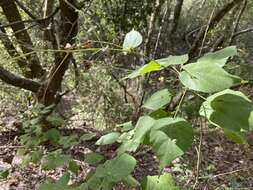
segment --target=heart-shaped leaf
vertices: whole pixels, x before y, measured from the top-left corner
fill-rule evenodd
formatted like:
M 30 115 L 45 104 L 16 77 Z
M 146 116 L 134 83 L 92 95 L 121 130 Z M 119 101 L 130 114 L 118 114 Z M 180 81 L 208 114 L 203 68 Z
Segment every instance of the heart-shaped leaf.
M 207 99 L 202 105 L 200 110 L 200 114 L 208 119 L 213 125 L 235 131 L 239 132 L 242 129 L 246 130 L 253 129 L 253 107 L 251 101 L 242 93 L 237 91 L 229 90 L 229 89 L 215 94 L 207 98 Z
M 190 124 L 183 119 L 179 118 L 163 118 L 158 120 L 157 120 L 152 129 L 150 133 L 150 142 L 154 150 L 157 157 L 159 158 L 161 171 L 164 167 L 165 167 L 172 161 L 178 157 L 184 154 L 185 151 L 192 145 L 193 141 L 193 130 Z
M 180 73 L 179 78 L 182 83 L 188 88 L 192 90 L 208 93 L 218 92 L 219 91 L 227 89 L 241 82 L 241 80 L 239 77 L 232 75 L 228 73 L 222 68 L 219 66 L 215 64 L 210 62 L 204 63 L 196 62 L 198 63 L 192 63 L 187 65 L 183 67 L 184 71 Z
M 204 64 L 209 62 L 210 63 L 215 64 L 221 67 L 223 67 L 226 63 L 229 57 L 231 57 L 237 54 L 237 51 L 236 46 L 231 46 L 226 48 L 225 48 L 218 51 L 205 54 L 204 56 L 199 59 L 198 58 L 198 62 L 200 62 Z
M 133 28 L 133 30 L 126 34 L 123 45 L 123 49 L 126 51 L 130 51 L 135 48 L 139 46 L 142 43 L 143 39 L 142 35 L 137 31 L 136 32 Z

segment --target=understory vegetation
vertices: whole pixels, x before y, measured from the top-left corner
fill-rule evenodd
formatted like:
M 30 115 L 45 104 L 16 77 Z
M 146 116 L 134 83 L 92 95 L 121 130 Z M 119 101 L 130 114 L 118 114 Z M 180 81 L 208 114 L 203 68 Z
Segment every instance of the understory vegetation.
M 252 18 L 253 12 L 253 2 L 249 0 L 181 0 L 45 0 L 41 1 L 23 0 L 1 0 L 0 5 L 0 58 L 0 189 L 37 190 L 166 190 L 192 189 L 207 190 L 226 190 L 253 189 L 253 89 L 253 61 L 253 34 Z

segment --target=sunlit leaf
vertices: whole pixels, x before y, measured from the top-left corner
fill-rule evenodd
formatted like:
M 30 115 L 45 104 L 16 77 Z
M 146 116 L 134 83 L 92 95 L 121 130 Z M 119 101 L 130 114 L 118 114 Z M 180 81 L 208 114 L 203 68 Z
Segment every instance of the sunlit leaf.
M 219 65 L 217 66 L 223 67 L 226 63 L 229 57 L 231 57 L 237 54 L 237 51 L 236 46 L 232 46 L 225 48 L 218 51 L 205 54 L 204 56 L 199 59 L 198 58 L 198 62 L 201 62 L 202 64 L 209 63 L 207 62 L 214 64 Z
M 139 69 L 139 74 L 143 76 L 144 75 L 151 72 L 160 70 L 161 69 L 161 65 L 156 62 L 156 61 L 153 60 L 151 61 L 147 64 L 143 66 L 143 67 Z
M 107 134 L 101 137 L 96 143 L 96 145 L 101 145 L 114 144 L 112 143 L 116 142 L 120 135 L 121 134 L 117 132 L 114 132 Z
M 121 129 L 121 131 L 126 132 L 124 131 L 128 131 L 134 128 L 133 123 L 132 125 L 132 121 L 128 121 L 130 122 L 123 123 L 116 126 L 116 127 L 120 127 Z
M 208 93 L 218 92 L 219 91 L 227 89 L 241 82 L 241 79 L 238 77 L 230 74 L 225 71 L 224 69 L 213 63 L 205 63 L 203 64 L 198 62 L 196 63 L 189 64 L 183 67 L 184 71 L 180 73 L 179 78 L 182 83 L 188 88 L 192 90 Z
M 143 39 L 142 35 L 137 31 L 136 32 L 133 28 L 133 30 L 126 34 L 123 45 L 123 49 L 126 51 L 130 51 L 135 48 L 139 46 L 142 43 Z
M 158 62 L 161 66 L 166 67 L 173 65 L 182 65 L 187 62 L 189 58 L 188 54 L 184 54 L 186 55 L 176 56 L 169 56 L 169 57 L 156 60 L 156 62 Z
M 96 173 L 95 175 L 100 178 L 104 178 L 106 181 L 110 182 L 110 181 L 114 182 L 118 182 L 123 180 L 130 175 L 133 170 L 134 170 L 136 163 L 136 162 L 135 158 L 127 154 L 123 154 L 111 160 L 106 161 L 102 166 L 97 168 Z
M 131 79 L 135 78 L 139 76 L 142 76 L 148 73 L 161 70 L 162 68 L 160 64 L 153 60 L 150 61 L 150 62 L 141 67 L 134 71 L 126 77 L 123 79 Z

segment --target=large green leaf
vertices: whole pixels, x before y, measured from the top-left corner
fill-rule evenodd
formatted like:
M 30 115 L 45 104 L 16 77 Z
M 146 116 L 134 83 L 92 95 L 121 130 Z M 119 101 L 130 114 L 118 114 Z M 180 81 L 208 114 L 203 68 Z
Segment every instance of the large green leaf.
M 152 127 L 155 122 L 155 120 L 151 117 L 147 116 L 144 116 L 140 117 L 136 125 L 134 130 L 134 134 L 133 138 L 123 143 L 122 144 L 117 150 L 118 154 L 121 154 L 125 152 L 132 152 L 136 151 L 140 144 L 141 143 L 142 143 Z
M 155 61 L 153 60 L 152 60 L 147 64 L 146 64 L 141 68 L 139 70 L 139 75 L 143 75 L 142 76 L 148 73 L 155 71 L 161 70 L 161 65 Z
M 115 158 L 111 160 L 106 161 L 104 164 L 97 168 L 95 175 L 96 177 L 105 179 L 102 181 L 114 182 L 118 182 L 123 180 L 130 175 L 133 170 L 134 170 L 136 163 L 136 162 L 135 158 L 129 155 L 124 153 L 125 154 L 120 155 Z
M 169 174 L 164 174 L 160 176 L 148 176 L 145 178 L 144 179 L 141 184 L 141 189 L 144 190 L 179 190 L 178 186 L 177 188 L 174 181 L 171 175 Z
M 158 71 L 164 69 L 162 68 L 167 67 L 171 65 L 176 65 L 180 64 L 181 65 L 188 61 L 188 55 L 184 55 L 180 56 L 170 56 L 166 58 L 156 60 L 152 60 L 148 63 L 134 71 L 125 78 L 127 78 L 131 79 L 136 77 L 145 75 L 146 74 L 154 71 Z
M 241 132 L 231 130 L 224 128 L 223 131 L 224 131 L 224 135 L 230 140 L 238 144 L 247 144 L 247 141 L 244 134 Z
M 142 142 L 147 134 L 149 132 L 153 125 L 156 121 L 152 118 L 148 116 L 144 116 L 140 117 L 136 125 L 135 129 L 135 133 L 133 139 L 138 142 Z
M 157 110 L 168 104 L 171 100 L 171 93 L 167 90 L 169 89 L 164 89 L 162 90 L 161 90 L 155 93 L 149 98 L 146 100 L 143 106 L 144 107 L 148 109 L 155 110 Z
M 205 54 L 204 56 L 199 59 L 198 58 L 198 62 L 200 62 L 204 64 L 208 62 L 214 64 L 219 65 L 217 66 L 223 67 L 226 63 L 229 57 L 233 56 L 237 54 L 237 51 L 235 46 L 231 46 L 226 48 L 225 48 L 218 51 Z
M 172 161 L 176 158 L 184 154 L 185 151 L 192 145 L 193 141 L 193 130 L 190 124 L 183 119 L 179 118 L 163 118 L 158 120 L 157 119 L 156 123 L 150 133 L 150 142 L 153 148 L 156 155 L 159 159 L 160 163 L 160 168 L 162 169 Z
M 158 62 L 161 66 L 166 67 L 173 65 L 182 65 L 187 62 L 189 58 L 188 54 L 184 54 L 186 55 L 176 56 L 169 56 L 169 57 L 156 60 L 156 62 Z
M 126 34 L 123 45 L 123 49 L 126 51 L 130 51 L 135 48 L 139 46 L 142 43 L 143 39 L 141 34 L 137 31 L 136 32 L 133 28 L 133 30 Z
M 150 113 L 149 116 L 155 119 L 159 119 L 167 117 L 171 116 L 170 115 L 169 113 L 161 109 L 157 109 L 159 110 L 156 110 Z
M 150 139 L 153 148 L 157 157 L 159 158 L 160 166 L 161 169 L 165 168 L 168 164 L 176 158 L 184 154 L 183 150 L 180 149 L 176 144 L 176 140 L 169 138 L 163 131 L 159 131 L 159 130 L 157 131 L 152 131 L 150 135 L 151 136 Z
M 69 162 L 69 164 L 68 169 L 72 172 L 77 175 L 80 169 L 80 167 L 77 163 L 77 162 L 73 160 Z
M 183 67 L 184 71 L 180 73 L 179 78 L 182 83 L 188 88 L 193 90 L 207 93 L 211 93 L 220 91 L 231 87 L 236 84 L 238 84 L 242 81 L 239 77 L 232 75 L 228 73 L 222 68 L 220 67 L 216 64 L 210 62 L 204 63 L 196 62 L 198 63 L 192 63 L 187 65 Z
M 139 146 L 140 145 L 140 141 L 131 139 L 132 140 L 129 140 L 121 144 L 121 145 L 117 150 L 117 152 L 119 155 L 124 153 L 127 152 L 135 152 Z
M 64 149 L 66 149 L 73 146 L 77 145 L 79 143 L 78 140 L 78 136 L 76 135 L 71 135 L 69 136 L 61 136 L 59 142 L 59 144 L 63 146 Z
M 121 124 L 119 124 L 115 126 L 121 128 L 121 131 L 124 132 L 132 130 L 134 127 L 132 123 L 132 121 L 128 121 L 130 122 L 126 122 Z
M 202 105 L 200 110 L 200 114 L 208 119 L 213 125 L 235 131 L 239 131 L 242 129 L 246 130 L 253 129 L 253 107 L 251 101 L 242 93 L 237 91 L 229 90 L 229 89 L 215 94 L 207 98 L 207 99 Z
M 116 142 L 120 135 L 121 134 L 117 132 L 114 132 L 107 134 L 101 137 L 96 143 L 96 145 L 103 145 L 114 144 L 112 143 Z
M 141 67 L 134 71 L 126 77 L 123 79 L 132 79 L 139 76 L 142 76 L 148 73 L 155 71 L 161 70 L 162 68 L 160 64 L 153 60 L 150 61 L 150 62 Z

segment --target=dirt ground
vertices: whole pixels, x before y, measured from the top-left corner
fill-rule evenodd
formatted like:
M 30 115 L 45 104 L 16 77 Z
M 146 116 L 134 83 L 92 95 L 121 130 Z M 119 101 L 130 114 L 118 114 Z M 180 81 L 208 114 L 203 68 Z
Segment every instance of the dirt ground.
M 216 132 L 204 132 L 201 148 L 201 157 L 198 156 L 196 148 L 199 148 L 199 143 L 197 140 L 194 146 L 181 158 L 174 161 L 172 165 L 167 167 L 164 172 L 172 173 L 181 189 L 190 190 L 190 189 L 203 190 L 253 190 L 253 145 L 246 146 L 244 145 L 237 145 L 227 140 L 221 133 L 216 131 Z M 37 188 L 40 183 L 49 177 L 57 179 L 62 175 L 65 170 L 63 167 L 53 171 L 43 171 L 39 165 L 35 165 L 33 164 L 23 170 L 20 166 L 21 160 L 16 154 L 16 152 L 19 147 L 18 140 L 14 132 L 5 132 L 0 137 L 0 170 L 9 169 L 9 174 L 7 178 L 0 180 L 0 190 L 32 190 Z M 135 156 L 138 161 L 138 165 L 134 172 L 134 176 L 140 181 L 144 175 L 156 175 L 158 171 L 158 164 L 156 159 L 151 150 L 144 148 L 137 152 Z M 78 176 L 72 176 L 72 182 L 81 181 L 92 168 L 80 160 L 81 172 Z M 75 147 L 73 153 L 76 154 L 83 147 Z M 126 189 L 130 188 L 116 187 L 115 190 Z M 253 142 L 253 135 L 249 138 L 249 142 Z M 200 169 L 196 169 L 198 165 Z

